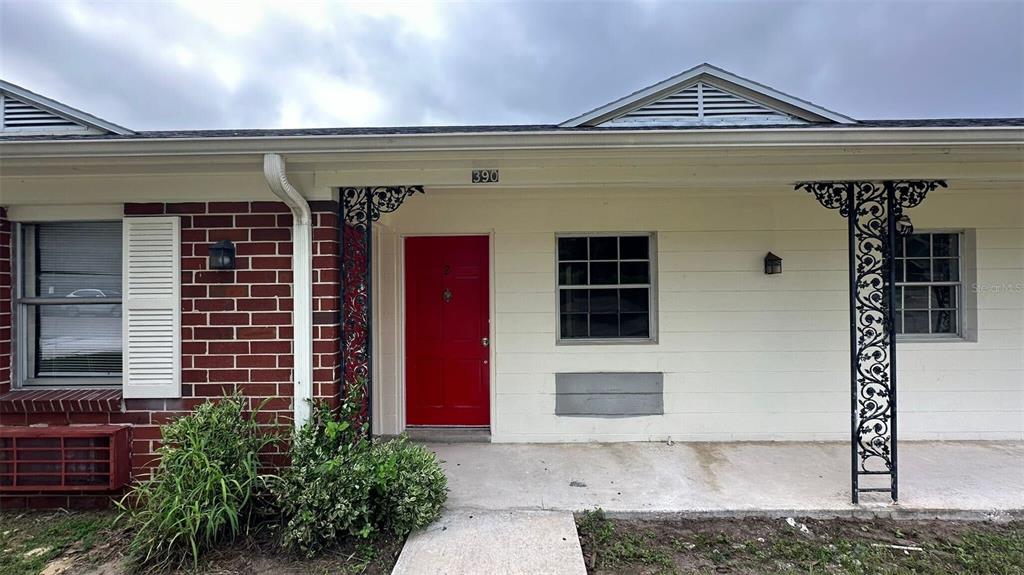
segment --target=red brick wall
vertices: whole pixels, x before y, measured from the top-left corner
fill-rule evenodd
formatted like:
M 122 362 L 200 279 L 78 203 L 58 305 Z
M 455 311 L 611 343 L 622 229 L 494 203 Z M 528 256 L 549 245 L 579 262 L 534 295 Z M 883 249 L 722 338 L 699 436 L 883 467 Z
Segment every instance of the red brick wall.
M 0 394 L 7 392 L 11 388 L 12 332 L 12 262 L 12 252 L 13 248 L 11 223 L 6 216 L 6 208 L 0 208 Z
M 261 421 L 291 425 L 293 400 L 291 227 L 293 218 L 284 203 L 256 201 L 125 204 L 126 216 L 179 215 L 181 219 L 182 371 L 182 399 L 125 400 L 123 413 L 63 413 L 3 414 L 3 425 L 125 423 L 133 425 L 133 475 L 144 476 L 155 463 L 153 454 L 160 443 L 159 425 L 205 401 L 239 389 L 255 405 L 265 402 Z M 339 350 L 338 219 L 336 202 L 315 202 L 311 206 L 314 212 L 313 248 L 314 394 L 336 401 L 339 388 Z M 236 271 L 207 270 L 208 245 L 226 238 L 237 245 Z M 268 462 L 281 463 L 281 454 L 269 454 Z M 3 338 L 3 323 L 10 315 L 0 315 L 0 342 Z M 4 276 L 0 266 L 0 287 Z

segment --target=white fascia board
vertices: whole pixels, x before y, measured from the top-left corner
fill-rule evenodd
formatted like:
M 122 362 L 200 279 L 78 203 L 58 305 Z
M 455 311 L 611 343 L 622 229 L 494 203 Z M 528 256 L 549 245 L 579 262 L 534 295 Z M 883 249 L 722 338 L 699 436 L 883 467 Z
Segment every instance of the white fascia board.
M 558 131 L 528 133 L 489 133 L 274 137 L 131 139 L 0 141 L 0 160 L 56 158 L 116 158 L 208 156 L 235 157 L 271 153 L 320 155 L 362 153 L 465 152 L 494 152 L 518 150 L 659 149 L 684 148 L 703 149 L 730 148 L 794 148 L 850 146 L 893 146 L 1024 145 L 1024 126 L 993 127 L 849 128 L 825 128 L 794 128 L 678 130 L 620 130 L 576 132 Z
M 120 135 L 130 135 L 136 133 L 131 130 L 56 101 L 0 79 L 0 90 L 11 94 L 23 101 L 70 120 L 84 124 L 89 128 Z
M 756 99 L 758 96 L 776 100 L 811 115 L 829 121 L 841 124 L 855 124 L 856 120 L 779 91 L 705 63 L 697 66 L 658 83 L 559 124 L 560 127 L 577 127 L 591 124 L 626 113 L 631 110 L 659 97 L 677 91 L 697 82 L 704 76 L 713 85 L 715 79 L 736 85 L 748 91 L 744 96 Z

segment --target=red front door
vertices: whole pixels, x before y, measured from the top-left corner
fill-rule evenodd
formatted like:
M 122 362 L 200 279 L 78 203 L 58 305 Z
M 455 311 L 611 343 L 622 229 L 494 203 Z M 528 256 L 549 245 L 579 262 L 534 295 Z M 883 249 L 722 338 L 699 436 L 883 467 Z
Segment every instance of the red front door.
M 408 425 L 489 426 L 489 276 L 487 236 L 451 236 L 447 237 L 412 237 L 405 240 L 406 362 L 406 404 Z

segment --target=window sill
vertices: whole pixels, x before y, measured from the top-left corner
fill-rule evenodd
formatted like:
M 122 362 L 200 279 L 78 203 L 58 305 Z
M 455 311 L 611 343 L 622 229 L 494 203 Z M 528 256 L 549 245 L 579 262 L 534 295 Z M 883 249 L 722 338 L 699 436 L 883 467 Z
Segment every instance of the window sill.
M 655 345 L 659 343 L 656 338 L 647 339 L 633 338 L 582 339 L 570 339 L 556 339 L 556 346 L 580 346 L 623 345 L 627 346 L 644 345 Z
M 121 411 L 122 393 L 120 389 L 19 389 L 0 395 L 0 413 L 112 413 Z

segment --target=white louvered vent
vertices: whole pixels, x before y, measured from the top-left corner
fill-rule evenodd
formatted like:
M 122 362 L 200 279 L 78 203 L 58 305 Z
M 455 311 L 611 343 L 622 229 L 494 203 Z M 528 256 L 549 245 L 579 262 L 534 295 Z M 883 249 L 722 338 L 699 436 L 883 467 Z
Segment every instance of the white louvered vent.
M 2 101 L 2 131 L 53 131 L 86 130 L 87 127 L 34 105 L 22 101 L 4 92 L 0 97 Z
M 180 397 L 180 329 L 179 246 L 180 226 L 178 217 L 140 217 L 124 219 L 124 268 L 123 331 L 125 340 L 124 353 L 124 378 L 123 393 L 125 398 L 161 398 Z
M 725 125 L 732 124 L 741 125 L 764 124 L 803 124 L 803 121 L 703 82 L 696 84 L 626 113 L 603 124 L 607 126 L 638 125 Z

